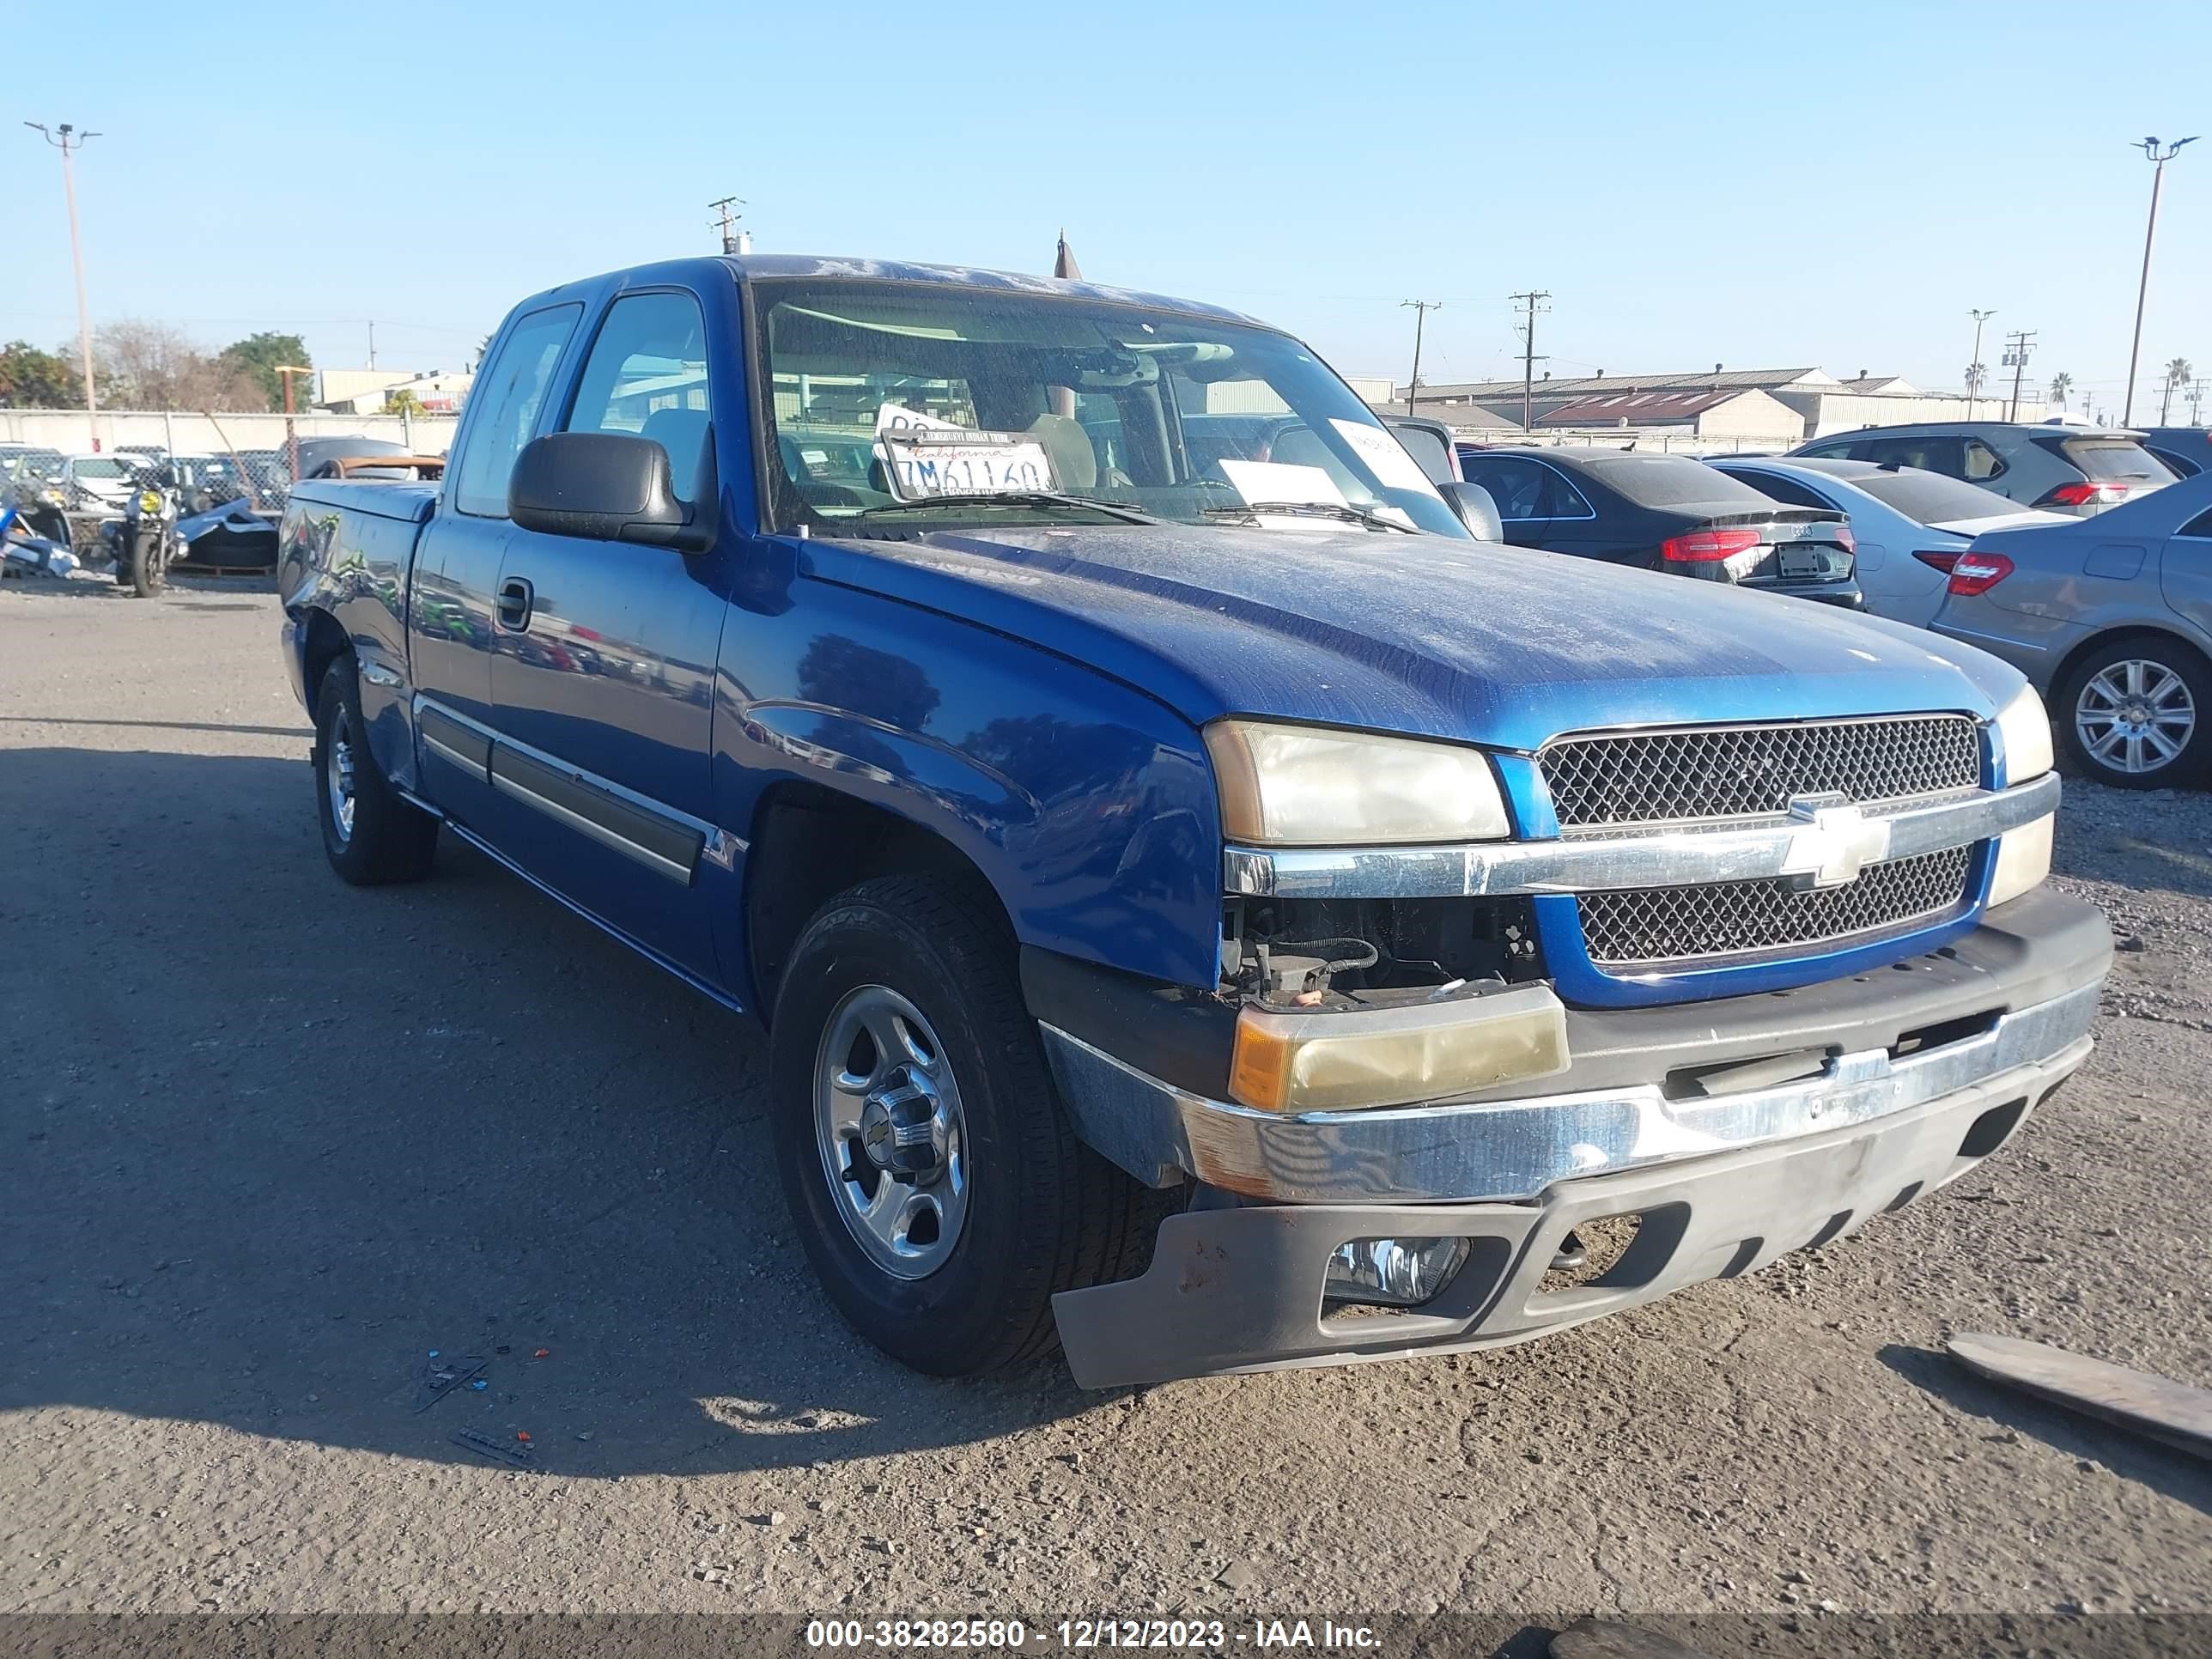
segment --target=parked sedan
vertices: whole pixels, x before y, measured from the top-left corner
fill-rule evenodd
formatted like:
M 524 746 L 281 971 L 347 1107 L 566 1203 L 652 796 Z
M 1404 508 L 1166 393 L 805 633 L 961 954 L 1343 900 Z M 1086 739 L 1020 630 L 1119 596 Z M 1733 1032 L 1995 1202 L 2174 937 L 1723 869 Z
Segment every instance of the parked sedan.
M 1791 458 L 1856 459 L 1931 471 L 1973 484 L 2022 505 L 2087 518 L 2170 483 L 2175 476 L 2144 449 L 2133 432 L 1996 422 L 1924 422 L 1869 429 L 1811 441 L 1788 453 Z
M 2140 441 L 2147 450 L 2178 477 L 2191 477 L 2212 468 L 2212 431 L 2202 427 L 2154 427 L 2142 428 Z
M 2061 742 L 2082 772 L 2125 788 L 2170 787 L 2203 781 L 2212 764 L 2212 481 L 2209 471 L 2089 520 L 2061 526 L 1994 531 L 1978 537 L 1950 572 L 1946 600 L 1931 624 L 1934 629 L 2004 657 L 2027 673 L 2045 696 Z
M 1484 488 L 1495 501 L 1507 542 L 1856 608 L 1864 603 L 1854 575 L 1853 535 L 1836 510 L 1787 506 L 1692 458 L 1595 447 L 1461 447 L 1458 458 L 1468 482 Z
M 1726 456 L 1710 458 L 1706 464 L 1782 502 L 1844 514 L 1856 543 L 1856 575 L 1870 611 L 1919 627 L 1927 625 L 1944 600 L 1948 572 L 1978 533 L 1994 529 L 2072 522 L 2065 515 L 2013 507 L 1978 487 L 1920 469 L 1850 460 Z

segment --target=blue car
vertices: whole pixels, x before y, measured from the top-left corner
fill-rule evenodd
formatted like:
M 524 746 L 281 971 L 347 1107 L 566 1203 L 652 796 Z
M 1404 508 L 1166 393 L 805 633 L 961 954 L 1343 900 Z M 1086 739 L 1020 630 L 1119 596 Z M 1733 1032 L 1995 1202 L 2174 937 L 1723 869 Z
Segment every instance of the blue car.
M 2101 915 L 2045 884 L 2058 788 L 2043 707 L 2015 669 L 1850 611 L 1478 541 L 1404 447 L 1308 347 L 1225 309 L 1076 282 L 851 258 L 678 260 L 568 283 L 522 301 L 492 339 L 441 483 L 302 481 L 282 521 L 283 659 L 314 726 L 313 805 L 329 865 L 355 887 L 434 878 L 441 836 L 467 842 L 713 1001 L 765 1027 L 769 1123 L 744 1172 L 776 1180 L 829 1299 L 871 1341 L 925 1371 L 968 1376 L 1060 1346 L 1086 1386 L 1508 1344 L 1767 1264 L 1921 1199 L 1996 1151 L 2084 1060 L 2111 942 Z M 364 1009 L 356 1052 L 374 1066 L 377 1010 Z

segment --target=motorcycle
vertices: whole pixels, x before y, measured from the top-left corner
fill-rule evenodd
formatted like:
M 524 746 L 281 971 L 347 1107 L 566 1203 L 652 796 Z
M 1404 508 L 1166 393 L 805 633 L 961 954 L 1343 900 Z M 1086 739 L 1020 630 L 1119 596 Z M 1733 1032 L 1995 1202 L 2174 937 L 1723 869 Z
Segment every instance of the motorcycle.
M 78 567 L 70 545 L 70 531 L 59 495 L 42 478 L 20 480 L 0 506 L 0 574 L 14 576 L 28 573 L 63 576 Z
M 125 505 L 123 517 L 106 526 L 109 548 L 114 560 L 114 578 L 118 586 L 129 586 L 139 598 L 151 597 L 167 586 L 169 568 L 178 551 L 179 498 L 172 481 L 155 473 L 133 490 Z

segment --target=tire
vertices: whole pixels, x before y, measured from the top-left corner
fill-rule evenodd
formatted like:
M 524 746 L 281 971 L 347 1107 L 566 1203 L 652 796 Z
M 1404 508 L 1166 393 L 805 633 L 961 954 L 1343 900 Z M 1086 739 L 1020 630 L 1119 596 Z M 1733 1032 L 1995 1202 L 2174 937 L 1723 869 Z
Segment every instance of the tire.
M 129 560 L 130 584 L 137 598 L 151 598 L 166 586 L 166 568 L 161 556 L 162 544 L 160 536 L 141 534 L 131 538 Z
M 369 885 L 418 880 L 430 873 L 440 827 L 435 817 L 399 796 L 375 768 L 359 708 L 356 661 L 349 653 L 339 656 L 325 672 L 317 699 L 316 737 L 313 757 L 316 808 L 326 856 L 333 870 L 349 884 Z M 342 810 L 343 800 L 351 803 L 349 819 Z
M 780 1176 L 800 1241 L 830 1299 L 862 1336 L 910 1368 L 938 1376 L 970 1376 L 1029 1361 L 1057 1346 L 1049 1301 L 1054 1292 L 1127 1276 L 1141 1267 L 1157 1220 L 1146 1190 L 1078 1140 L 1058 1097 L 1012 969 L 1015 945 L 988 899 L 969 886 L 929 876 L 895 876 L 867 881 L 834 898 L 809 921 L 788 959 L 771 1027 L 772 1115 Z M 864 1097 L 877 1103 L 921 1075 L 912 1063 L 882 1068 L 869 1024 L 888 1011 L 908 1032 L 904 1060 L 933 1049 L 935 1066 L 926 1074 L 954 1133 L 939 1138 L 937 1172 L 902 1182 L 863 1163 L 868 1136 L 840 1142 L 817 1097 L 839 1070 L 852 1082 L 872 1071 Z M 916 1259 L 890 1265 L 881 1232 L 853 1218 L 872 1187 L 921 1215 L 933 1202 L 937 1224 L 916 1222 L 908 1237 Z M 872 1178 L 838 1180 L 830 1174 L 833 1157 Z M 832 1054 L 832 1041 L 854 1034 L 857 1017 L 859 1044 Z M 865 1091 L 848 1087 L 840 1098 L 851 1106 Z
M 2167 635 L 2138 635 L 2112 641 L 2084 657 L 2064 678 L 2051 712 L 2063 750 L 2081 776 L 2119 788 L 2145 789 L 2185 787 L 2201 782 L 2212 762 L 2212 665 L 2192 647 Z

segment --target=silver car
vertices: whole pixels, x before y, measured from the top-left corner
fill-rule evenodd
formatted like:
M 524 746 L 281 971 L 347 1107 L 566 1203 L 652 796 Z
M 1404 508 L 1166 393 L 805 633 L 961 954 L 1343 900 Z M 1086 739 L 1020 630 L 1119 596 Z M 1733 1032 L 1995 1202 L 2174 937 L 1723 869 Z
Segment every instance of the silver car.
M 2083 774 L 2124 787 L 2165 787 L 2199 782 L 2212 763 L 2212 492 L 2211 471 L 2090 519 L 2063 525 L 1993 531 L 1978 537 L 1950 570 L 1947 596 L 1931 626 L 1936 631 L 1996 653 L 2021 669 L 2046 696 L 2060 741 Z
M 1996 528 L 2068 522 L 2063 515 L 2017 507 L 1971 484 L 1923 470 L 1853 460 L 1721 456 L 1708 458 L 1708 465 L 1782 502 L 1844 513 L 1856 547 L 1856 573 L 1869 611 L 1901 622 L 1925 627 L 1944 600 L 1948 570 L 1978 534 Z
M 2025 506 L 2079 517 L 2093 516 L 2172 483 L 2173 475 L 2128 431 L 1995 422 L 1961 422 L 1872 428 L 1810 441 L 1789 453 L 1791 459 L 1856 459 L 1931 471 L 1966 482 Z

